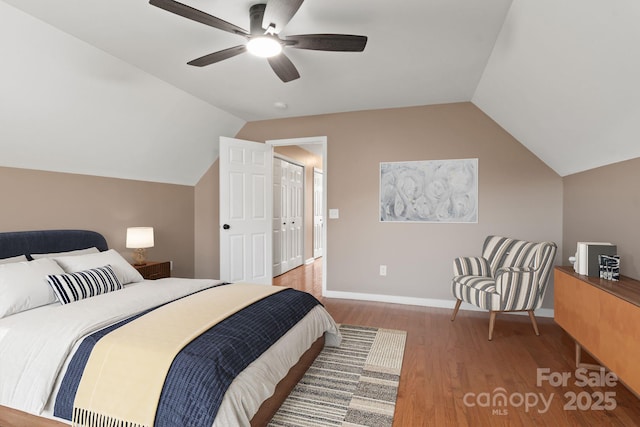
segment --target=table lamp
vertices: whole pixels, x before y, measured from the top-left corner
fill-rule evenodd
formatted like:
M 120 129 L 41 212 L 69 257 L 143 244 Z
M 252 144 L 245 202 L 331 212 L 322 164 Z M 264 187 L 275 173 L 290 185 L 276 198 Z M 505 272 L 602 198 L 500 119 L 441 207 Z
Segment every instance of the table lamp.
M 146 260 L 145 256 L 146 248 L 154 247 L 154 234 L 153 227 L 127 227 L 126 242 L 126 248 L 130 248 L 134 249 L 133 255 L 134 265 L 146 265 Z

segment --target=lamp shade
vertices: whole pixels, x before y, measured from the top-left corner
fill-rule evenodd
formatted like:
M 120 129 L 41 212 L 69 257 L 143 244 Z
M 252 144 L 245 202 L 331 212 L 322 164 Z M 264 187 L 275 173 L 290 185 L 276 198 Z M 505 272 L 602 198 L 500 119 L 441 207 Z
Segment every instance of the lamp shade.
M 154 246 L 154 234 L 153 227 L 127 227 L 126 242 L 126 248 L 149 248 Z

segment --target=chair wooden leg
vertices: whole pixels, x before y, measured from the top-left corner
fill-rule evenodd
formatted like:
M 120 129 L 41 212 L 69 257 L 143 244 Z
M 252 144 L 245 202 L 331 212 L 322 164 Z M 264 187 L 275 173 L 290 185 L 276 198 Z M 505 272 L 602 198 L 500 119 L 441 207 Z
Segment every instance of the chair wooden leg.
M 535 318 L 533 310 L 528 310 L 528 313 L 533 325 L 534 330 L 536 335 L 538 336 L 540 335 L 539 332 L 537 322 Z
M 496 316 L 497 312 L 495 311 L 490 311 L 489 326 L 489 335 L 488 340 L 491 341 L 492 339 L 493 332 L 495 321 Z
M 457 299 L 456 305 L 455 305 L 453 313 L 451 320 L 452 321 L 454 321 L 458 311 L 462 301 L 463 300 Z

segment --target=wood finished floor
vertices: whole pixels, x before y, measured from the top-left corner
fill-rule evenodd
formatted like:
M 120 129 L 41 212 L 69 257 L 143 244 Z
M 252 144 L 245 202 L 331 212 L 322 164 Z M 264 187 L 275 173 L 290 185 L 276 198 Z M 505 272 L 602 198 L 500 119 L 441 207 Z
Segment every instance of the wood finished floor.
M 321 298 L 321 258 L 313 264 L 299 267 L 274 279 L 274 285 L 288 286 L 310 292 L 322 301 L 329 313 L 340 323 L 404 330 L 408 333 L 393 426 L 640 426 L 640 399 L 622 385 L 611 387 L 581 387 L 575 384 L 574 343 L 564 331 L 549 318 L 537 318 L 541 336 L 535 336 L 528 316 L 498 314 L 493 341 L 487 341 L 488 325 L 488 313 L 460 311 L 454 323 L 449 320 L 453 310 L 385 303 Z M 552 386 L 547 382 L 537 385 L 537 368 L 548 368 L 550 372 L 571 374 L 566 386 Z M 590 409 L 605 392 L 614 393 L 615 410 Z M 499 387 L 511 402 L 505 406 L 485 405 L 483 398 L 500 394 Z M 571 407 L 571 393 L 579 397 L 579 402 Z M 531 401 L 531 406 L 520 405 L 520 397 Z M 476 403 L 475 408 L 465 404 L 465 394 L 469 403 Z M 541 397 L 550 402 L 546 411 Z M 539 402 L 534 406 L 535 395 Z

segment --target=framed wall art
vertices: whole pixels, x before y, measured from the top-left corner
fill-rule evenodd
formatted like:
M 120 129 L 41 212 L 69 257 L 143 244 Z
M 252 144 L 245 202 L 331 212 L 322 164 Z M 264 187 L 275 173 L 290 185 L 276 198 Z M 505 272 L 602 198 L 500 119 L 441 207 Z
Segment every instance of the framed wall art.
M 478 159 L 456 159 L 454 160 L 436 160 L 380 163 L 380 222 L 426 222 L 449 223 L 478 223 Z

